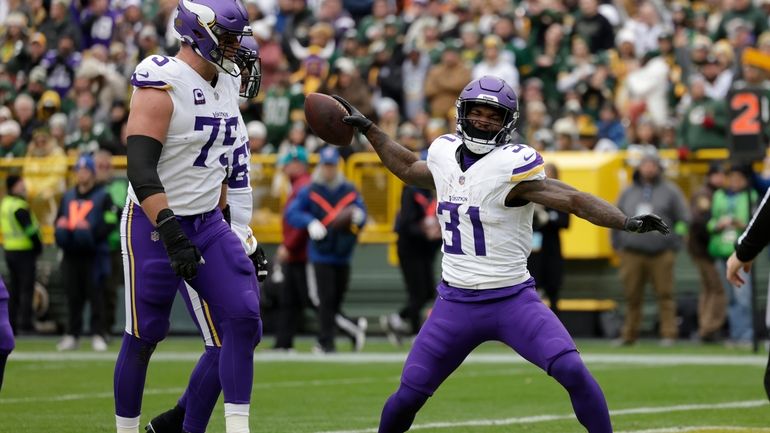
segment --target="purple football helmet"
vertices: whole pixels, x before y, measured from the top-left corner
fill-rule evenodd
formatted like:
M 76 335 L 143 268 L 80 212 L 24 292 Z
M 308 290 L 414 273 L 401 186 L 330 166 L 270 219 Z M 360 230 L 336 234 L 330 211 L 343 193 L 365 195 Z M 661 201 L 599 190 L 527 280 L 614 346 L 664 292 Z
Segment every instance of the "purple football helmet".
M 242 37 L 251 35 L 251 30 L 248 26 L 248 16 L 240 0 L 179 0 L 174 23 L 174 28 L 183 42 L 188 44 L 202 57 L 215 65 L 223 71 L 235 77 L 239 76 L 243 65 L 236 65 L 237 49 Z
M 461 93 L 456 102 L 457 116 L 456 132 L 470 151 L 477 154 L 486 154 L 496 147 L 506 143 L 515 129 L 519 116 L 519 109 L 517 96 L 513 89 L 501 79 L 493 76 L 485 76 L 470 82 Z M 474 127 L 467 117 L 471 110 L 475 105 L 484 105 L 500 111 L 503 119 L 502 128 L 498 131 L 487 131 Z
M 247 36 L 242 39 L 237 55 L 236 62 L 241 68 L 241 89 L 240 96 L 249 99 L 255 97 L 259 91 L 262 77 L 261 72 L 261 60 L 259 56 L 259 48 L 254 36 Z

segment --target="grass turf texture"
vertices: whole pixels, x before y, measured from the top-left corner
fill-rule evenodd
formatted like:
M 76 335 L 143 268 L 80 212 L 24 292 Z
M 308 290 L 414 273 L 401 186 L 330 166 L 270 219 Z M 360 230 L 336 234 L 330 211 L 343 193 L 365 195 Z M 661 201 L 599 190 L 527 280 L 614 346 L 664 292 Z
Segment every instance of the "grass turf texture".
M 671 348 L 659 348 L 653 341 L 628 348 L 612 348 L 607 341 L 577 341 L 587 363 L 604 390 L 613 416 L 613 424 L 617 432 L 770 433 L 770 409 L 761 384 L 766 354 L 752 355 L 746 350 L 683 343 Z M 306 356 L 312 342 L 303 339 L 299 347 L 300 357 L 265 360 L 266 351 L 258 348 L 251 414 L 251 432 L 306 433 L 337 431 L 375 431 L 384 400 L 397 388 L 403 351 L 378 340 L 367 346 L 365 361 Z M 468 362 L 450 377 L 416 417 L 416 431 L 453 433 L 466 432 L 492 433 L 503 432 L 564 433 L 584 431 L 572 415 L 567 393 L 545 373 L 511 355 L 510 359 L 492 356 L 512 353 L 500 344 L 489 343 L 473 353 L 492 357 L 481 362 Z M 82 433 L 114 431 L 112 375 L 119 342 L 113 342 L 110 353 L 96 355 L 87 348 L 67 355 L 67 360 L 52 351 L 55 339 L 21 339 L 8 363 L 4 386 L 0 396 L 0 432 Z M 174 338 L 160 344 L 149 371 L 143 407 L 142 427 L 153 415 L 172 407 L 182 391 L 202 344 L 196 338 Z M 698 360 L 720 358 L 736 365 L 702 365 L 697 361 L 679 365 L 658 364 L 654 360 L 680 356 Z M 224 432 L 221 397 L 207 431 Z M 636 355 L 650 361 L 643 364 L 629 363 Z M 602 355 L 623 355 L 627 361 L 620 362 Z M 339 349 L 347 349 L 347 343 L 340 341 Z M 270 338 L 260 347 L 270 347 Z

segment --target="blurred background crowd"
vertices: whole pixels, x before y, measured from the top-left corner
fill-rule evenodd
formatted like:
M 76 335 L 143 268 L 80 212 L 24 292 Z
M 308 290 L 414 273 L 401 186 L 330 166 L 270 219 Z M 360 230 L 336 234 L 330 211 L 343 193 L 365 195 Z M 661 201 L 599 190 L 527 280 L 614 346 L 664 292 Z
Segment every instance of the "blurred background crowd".
M 726 147 L 728 115 L 727 94 L 737 83 L 769 90 L 764 66 L 741 61 L 746 48 L 770 55 L 770 1 L 766 0 L 520 0 L 244 0 L 255 38 L 259 41 L 263 83 L 257 98 L 240 101 L 253 155 L 275 155 L 279 166 L 295 161 L 298 147 L 311 156 L 325 146 L 304 122 L 304 97 L 313 91 L 341 95 L 403 144 L 419 152 L 437 136 L 455 131 L 455 101 L 466 82 L 484 75 L 500 76 L 517 91 L 520 101 L 519 140 L 543 151 L 612 152 L 633 149 L 673 149 L 680 160 L 687 160 L 697 149 Z M 61 198 L 68 184 L 68 157 L 95 155 L 96 163 L 81 166 L 95 173 L 98 182 L 109 182 L 111 157 L 125 154 L 125 129 L 131 92 L 130 77 L 136 64 L 149 55 L 174 55 L 179 47 L 171 23 L 178 0 L 5 0 L 0 3 L 0 157 L 18 161 L 32 211 L 43 226 L 53 224 Z M 701 251 L 706 249 L 710 236 L 721 234 L 730 222 L 710 223 L 712 194 L 723 187 L 725 169 L 717 163 L 709 171 L 707 200 L 689 203 L 681 191 L 674 195 L 679 210 L 669 222 L 683 224 L 679 234 L 686 234 L 691 213 L 699 215 Z M 755 174 L 750 167 L 733 167 L 731 172 L 748 177 L 745 187 L 767 187 L 770 171 Z M 709 338 L 724 322 L 724 296 L 721 292 L 717 316 L 700 337 Z M 351 147 L 339 149 L 345 159 L 353 153 L 372 151 L 364 139 L 356 137 Z M 655 156 L 651 175 L 635 178 L 657 180 L 665 168 Z M 627 323 L 623 342 L 634 342 L 639 328 Z M 112 199 L 118 207 L 123 203 L 125 183 L 120 185 Z M 679 248 L 673 243 L 644 254 L 660 254 Z M 713 268 L 714 254 L 700 251 Z M 675 331 L 666 330 L 661 337 L 671 339 Z M 671 314 L 671 305 L 661 303 L 661 309 Z
M 521 140 L 541 149 L 610 151 L 638 143 L 687 150 L 724 146 L 724 99 L 733 82 L 740 79 L 764 84 L 765 70 L 741 64 L 741 52 L 751 46 L 770 54 L 769 1 L 759 0 L 660 1 L 532 0 L 518 2 L 493 0 L 245 0 L 254 33 L 260 45 L 263 71 L 262 91 L 256 99 L 242 102 L 255 153 L 277 152 L 288 143 L 302 143 L 312 152 L 318 145 L 302 123 L 303 95 L 316 91 L 341 94 L 407 144 L 419 148 L 435 136 L 454 129 L 454 101 L 465 82 L 488 73 L 503 78 L 518 91 L 521 101 Z M 0 5 L 0 156 L 9 158 L 105 150 L 118 155 L 126 153 L 123 134 L 130 92 L 129 78 L 135 65 L 147 55 L 173 55 L 178 47 L 171 25 L 176 0 L 9 0 Z

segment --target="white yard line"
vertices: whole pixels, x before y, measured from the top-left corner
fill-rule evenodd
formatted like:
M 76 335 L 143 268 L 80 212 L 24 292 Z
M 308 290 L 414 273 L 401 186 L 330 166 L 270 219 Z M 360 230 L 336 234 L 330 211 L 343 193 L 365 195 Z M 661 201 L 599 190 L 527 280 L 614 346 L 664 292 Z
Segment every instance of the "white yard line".
M 552 421 L 576 419 L 573 413 L 568 414 L 540 415 L 533 416 L 499 419 L 487 419 L 447 422 L 436 422 L 413 425 L 409 430 L 438 429 L 446 428 L 500 426 L 530 424 Z M 642 407 L 609 411 L 613 417 L 638 414 L 656 414 L 689 411 L 714 410 L 760 407 L 768 404 L 768 400 L 752 400 L 748 401 L 741 401 L 710 404 L 696 404 L 654 407 Z M 327 431 L 316 433 L 376 433 L 378 428 L 367 428 L 369 429 L 351 430 Z M 678 430 L 665 430 L 669 432 Z
M 388 377 L 390 378 L 350 378 L 323 380 L 304 380 L 262 383 L 255 383 L 252 389 L 294 388 L 299 387 L 322 386 L 333 386 L 365 384 L 384 381 L 391 381 L 396 382 L 398 378 Z M 98 392 L 94 393 L 70 394 L 51 396 L 23 397 L 19 398 L 0 398 L 0 404 L 23 403 L 58 402 L 65 401 L 113 398 L 113 392 Z M 174 388 L 149 388 L 143 393 L 147 395 L 181 394 L 185 389 L 176 387 Z
M 703 354 L 699 355 L 637 354 L 583 354 L 582 357 L 588 364 L 597 363 L 637 365 L 697 365 L 764 366 L 767 362 L 767 356 L 750 354 L 732 356 Z M 403 363 L 406 353 L 362 353 L 319 355 L 307 353 L 288 354 L 257 351 L 254 358 L 255 363 L 268 362 L 342 363 Z M 20 361 L 57 361 L 90 362 L 115 361 L 117 353 L 100 353 L 78 352 L 71 353 L 49 352 L 13 352 L 9 358 L 9 362 Z M 463 364 L 526 364 L 526 360 L 511 352 L 495 354 L 471 354 Z M 200 352 L 159 352 L 152 356 L 152 362 L 165 362 L 196 361 L 200 356 Z
M 345 378 L 321 380 L 302 380 L 254 383 L 253 389 L 295 388 L 353 385 L 387 382 L 397 384 L 401 376 L 387 376 L 385 377 Z M 97 392 L 93 393 L 67 394 L 52 396 L 45 396 L 10 398 L 0 398 L 0 404 L 40 403 L 45 402 L 57 402 L 79 400 L 85 400 L 113 398 L 113 392 Z M 478 372 L 462 372 L 454 375 L 453 379 L 507 376 L 527 373 L 529 371 L 522 369 L 509 369 Z M 149 388 L 143 394 L 148 395 L 182 394 L 184 388 Z
M 696 431 L 698 432 L 705 431 L 734 431 L 741 432 L 764 433 L 770 433 L 770 428 L 745 427 L 733 426 L 690 426 L 688 427 L 660 428 L 654 429 L 636 430 L 620 431 L 615 433 L 684 433 Z
M 78 400 L 104 399 L 107 398 L 112 399 L 114 395 L 111 391 L 109 392 L 88 393 L 76 394 L 67 394 L 52 396 L 29 397 L 11 398 L 0 398 L 0 404 L 36 403 L 49 402 L 58 402 Z M 163 389 L 149 389 L 145 390 L 144 395 L 152 395 L 181 394 L 185 388 L 165 388 Z

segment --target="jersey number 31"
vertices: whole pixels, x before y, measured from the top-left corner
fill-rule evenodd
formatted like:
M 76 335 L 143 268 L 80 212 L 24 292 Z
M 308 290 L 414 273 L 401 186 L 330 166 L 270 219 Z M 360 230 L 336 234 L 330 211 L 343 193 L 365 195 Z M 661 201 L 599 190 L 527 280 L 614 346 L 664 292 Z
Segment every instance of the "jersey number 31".
M 437 207 L 437 214 L 443 215 L 448 212 L 449 221 L 444 224 L 444 229 L 449 235 L 449 242 L 447 242 L 447 237 L 444 237 L 444 253 L 451 254 L 461 255 L 465 254 L 462 248 L 461 242 L 462 236 L 460 224 L 460 214 L 459 209 L 462 204 L 449 202 L 440 202 Z M 476 206 L 469 206 L 465 213 L 469 218 L 473 232 L 474 246 L 474 251 L 476 256 L 486 256 L 486 249 L 483 225 L 480 218 L 480 209 Z

